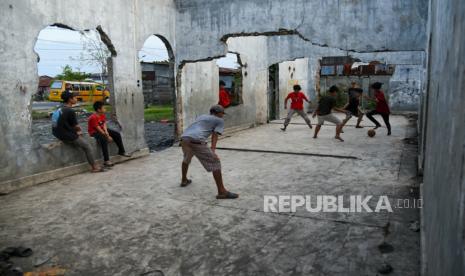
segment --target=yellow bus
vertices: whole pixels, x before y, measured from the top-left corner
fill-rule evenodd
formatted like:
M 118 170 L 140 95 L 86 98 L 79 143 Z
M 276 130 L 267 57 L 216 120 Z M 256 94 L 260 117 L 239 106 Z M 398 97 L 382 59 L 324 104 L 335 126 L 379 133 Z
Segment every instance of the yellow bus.
M 65 90 L 67 84 L 71 84 L 71 90 L 73 94 L 77 95 L 77 100 L 81 102 L 91 102 L 102 101 L 109 104 L 110 93 L 103 84 L 91 82 L 76 82 L 72 81 L 54 80 L 50 86 L 49 101 L 62 101 L 61 97 L 61 93 Z

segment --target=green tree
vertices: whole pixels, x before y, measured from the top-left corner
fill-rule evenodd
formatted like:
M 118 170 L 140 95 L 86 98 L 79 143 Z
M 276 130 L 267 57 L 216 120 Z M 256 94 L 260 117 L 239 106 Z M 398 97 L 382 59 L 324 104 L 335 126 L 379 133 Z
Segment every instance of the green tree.
M 63 69 L 62 73 L 55 76 L 55 79 L 71 81 L 82 81 L 90 77 L 90 74 L 82 72 L 73 71 L 71 67 L 72 66 L 67 65 L 63 67 Z

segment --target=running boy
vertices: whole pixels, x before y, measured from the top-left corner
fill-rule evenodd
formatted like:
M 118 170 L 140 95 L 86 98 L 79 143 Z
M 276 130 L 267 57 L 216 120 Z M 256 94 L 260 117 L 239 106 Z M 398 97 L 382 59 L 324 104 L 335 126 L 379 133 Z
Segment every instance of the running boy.
M 355 116 L 358 118 L 357 123 L 355 127 L 358 128 L 363 128 L 360 124 L 363 118 L 363 112 L 361 112 L 359 107 L 360 105 L 360 99 L 363 92 L 363 90 L 359 88 L 350 88 L 348 94 L 348 102 L 343 108 L 346 114 L 346 118 L 344 119 L 342 123 L 342 127 L 344 127 L 348 121 L 353 117 L 351 116 Z
M 388 131 L 387 135 L 391 135 L 391 126 L 389 120 L 390 110 L 384 94 L 383 91 L 380 90 L 382 86 L 382 83 L 376 82 L 370 87 L 374 90 L 374 99 L 376 102 L 376 106 L 375 110 L 373 110 L 367 113 L 366 116 L 376 125 L 374 129 L 378 129 L 381 125 L 373 116 L 373 115 L 377 114 L 381 115 L 386 125 Z
M 294 85 L 293 89 L 294 91 L 289 93 L 285 100 L 284 107 L 286 110 L 287 108 L 287 103 L 290 98 L 291 102 L 291 105 L 287 117 L 284 122 L 284 127 L 280 130 L 285 131 L 287 130 L 286 129 L 291 120 L 292 117 L 294 113 L 298 113 L 305 121 L 311 130 L 312 127 L 311 122 L 306 113 L 304 112 L 303 103 L 304 100 L 309 103 L 311 103 L 310 102 L 304 93 L 301 92 L 301 88 L 300 85 Z
M 335 139 L 336 139 L 342 142 L 344 141 L 340 136 L 342 129 L 342 124 L 341 120 L 337 118 L 334 114 L 331 113 L 333 109 L 337 111 L 345 113 L 345 111 L 341 109 L 335 107 L 336 105 L 336 99 L 338 88 L 334 85 L 329 88 L 329 95 L 322 96 L 319 101 L 318 106 L 313 115 L 314 118 L 318 114 L 318 123 L 315 129 L 313 138 L 316 139 L 321 128 L 325 121 L 333 122 L 336 126 L 336 132 Z

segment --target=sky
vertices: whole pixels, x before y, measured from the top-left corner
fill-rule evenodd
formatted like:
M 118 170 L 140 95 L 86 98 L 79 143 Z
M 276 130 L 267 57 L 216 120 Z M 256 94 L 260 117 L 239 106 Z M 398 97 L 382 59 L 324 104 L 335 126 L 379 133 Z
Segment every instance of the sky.
M 62 68 L 66 65 L 70 65 L 74 70 L 89 73 L 100 73 L 100 68 L 96 65 L 91 65 L 87 62 L 80 59 L 82 53 L 85 59 L 89 57 L 84 49 L 81 32 L 55 27 L 47 27 L 40 32 L 34 50 L 40 56 L 40 61 L 38 64 L 38 75 L 47 75 L 53 77 L 62 72 Z M 142 49 L 138 53 L 139 60 L 147 62 L 160 61 L 168 60 L 168 54 L 165 43 L 153 34 L 145 42 Z M 229 54 L 224 58 L 218 59 L 217 63 L 220 67 L 231 68 L 238 68 L 237 58 L 235 54 Z M 98 34 L 94 29 L 86 33 L 94 40 L 100 40 Z
M 238 69 L 240 66 L 239 62 L 238 64 L 237 56 L 236 54 L 228 53 L 225 57 L 218 59 L 216 63 L 220 67 L 234 69 Z

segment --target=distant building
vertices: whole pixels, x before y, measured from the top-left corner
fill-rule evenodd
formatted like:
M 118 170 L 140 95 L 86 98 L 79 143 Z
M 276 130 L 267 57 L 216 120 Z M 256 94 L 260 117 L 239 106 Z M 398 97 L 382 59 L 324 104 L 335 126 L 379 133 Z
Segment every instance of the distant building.
M 155 62 L 141 62 L 142 74 L 142 84 L 144 99 L 145 104 L 172 104 L 174 99 L 174 69 L 170 65 L 169 61 L 163 61 L 161 62 L 157 61 Z
M 48 95 L 50 89 L 50 85 L 53 79 L 52 77 L 45 75 L 39 77 L 39 81 L 38 88 L 36 95 L 36 100 L 44 100 L 44 96 Z
M 369 63 L 360 62 L 360 59 L 355 59 L 349 56 L 335 56 L 331 57 L 323 57 L 320 63 L 321 66 L 320 71 L 320 76 L 353 76 L 386 75 L 393 75 L 395 66 L 388 64 L 383 64 L 377 61 L 373 61 Z
M 101 73 L 90 73 L 90 76 L 85 80 L 87 81 L 91 81 L 95 82 L 102 83 L 102 78 L 103 80 L 103 84 L 108 84 L 108 77 L 105 73 L 102 77 Z

